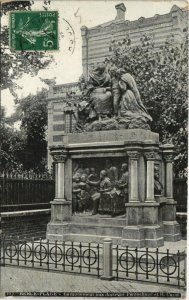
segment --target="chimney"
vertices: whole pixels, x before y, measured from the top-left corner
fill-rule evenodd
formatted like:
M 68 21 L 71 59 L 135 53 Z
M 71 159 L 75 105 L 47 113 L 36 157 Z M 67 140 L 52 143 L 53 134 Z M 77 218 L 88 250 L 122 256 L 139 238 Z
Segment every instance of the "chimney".
M 117 11 L 117 14 L 115 20 L 125 20 L 125 14 L 126 8 L 124 4 L 125 3 L 121 3 L 115 6 L 115 7 Z

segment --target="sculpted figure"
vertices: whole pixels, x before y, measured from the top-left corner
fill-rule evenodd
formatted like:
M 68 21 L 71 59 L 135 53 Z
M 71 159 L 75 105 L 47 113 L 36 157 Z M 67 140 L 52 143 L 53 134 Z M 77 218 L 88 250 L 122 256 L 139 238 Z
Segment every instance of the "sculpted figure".
M 81 177 L 81 179 L 79 185 L 80 189 L 80 193 L 78 199 L 78 208 L 79 212 L 85 212 L 88 205 L 89 200 L 90 196 L 87 190 L 86 175 L 83 174 Z
M 120 78 L 119 85 L 122 92 L 121 103 L 121 111 L 120 113 L 121 117 L 128 116 L 130 116 L 129 115 L 134 117 L 141 116 L 150 121 L 152 121 L 151 117 L 148 113 L 141 100 L 139 91 L 138 90 L 136 83 L 132 75 L 128 73 L 127 73 L 122 69 L 120 69 L 116 72 L 119 74 Z
M 106 72 L 106 65 L 103 63 L 98 63 L 96 67 L 89 75 L 89 85 L 90 87 L 90 84 L 92 89 L 97 88 L 105 88 L 109 87 L 110 89 L 111 83 L 111 79 L 110 75 Z
M 77 109 L 74 114 L 75 119 L 77 123 L 76 126 L 77 131 L 83 131 L 84 126 L 88 120 L 89 119 L 90 107 L 88 102 L 84 100 L 82 101 L 77 105 Z
M 85 83 L 84 78 L 80 77 L 80 88 L 82 91 L 82 101 L 78 104 L 76 116 L 77 123 L 76 127 L 76 131 L 94 131 L 107 130 L 130 129 L 140 128 L 143 129 L 150 130 L 149 122 L 153 121 L 142 102 L 138 88 L 134 78 L 131 74 L 123 69 L 118 69 L 114 66 L 110 67 L 108 74 L 105 63 L 98 63 L 96 67 L 91 72 L 89 76 L 89 81 Z
M 118 180 L 118 172 L 117 167 L 113 166 L 112 162 L 110 162 L 112 161 L 108 159 L 106 162 L 106 169 L 107 175 L 110 179 L 112 185 L 114 186 L 116 181 Z
M 84 174 L 88 177 L 90 174 L 90 168 L 85 168 L 84 170 Z
M 76 175 L 81 176 L 83 173 L 84 175 L 84 168 L 82 163 L 80 163 L 76 165 L 73 171 L 74 176 L 78 176 Z
M 85 78 L 83 74 L 79 77 L 79 80 L 78 85 L 81 92 L 85 92 L 84 91 L 87 87 L 86 79 Z
M 159 170 L 158 166 L 155 166 L 154 169 L 154 194 L 157 195 L 162 195 L 163 187 L 162 182 L 161 184 Z
M 89 78 L 88 86 L 85 94 L 89 96 L 90 100 L 89 101 L 90 107 L 89 118 L 92 119 L 101 119 L 102 116 L 111 116 L 112 109 L 111 86 L 111 79 L 110 75 L 106 72 L 106 67 L 104 63 L 99 63 L 94 70 L 90 73 Z
M 80 183 L 80 176 L 79 174 L 75 174 L 73 177 L 72 182 L 72 199 L 73 209 L 73 213 L 76 213 L 78 210 L 78 203 L 81 191 L 79 183 Z
M 128 188 L 129 180 L 128 167 L 127 163 L 123 163 L 121 167 L 121 178 L 116 183 L 116 187 L 120 190 L 121 194 L 124 198 L 125 202 L 129 201 L 128 200 Z
M 115 117 L 119 115 L 119 107 L 121 96 L 121 92 L 119 82 L 119 78 L 116 73 L 117 69 L 116 67 L 111 67 L 109 71 L 110 71 L 111 79 L 112 96 L 113 100 L 113 112 Z
M 88 184 L 92 186 L 97 188 L 94 194 L 91 196 L 93 201 L 93 208 L 92 215 L 94 215 L 98 213 L 99 201 L 102 193 L 110 192 L 112 189 L 112 185 L 110 179 L 107 175 L 107 172 L 104 170 L 103 169 L 100 173 L 100 180 L 98 181 L 92 181 L 90 175 L 87 181 Z
M 103 169 L 100 173 L 100 192 L 103 193 L 108 192 L 112 190 L 112 186 L 110 178 L 107 176 L 107 172 L 104 170 Z
M 90 175 L 89 175 L 92 180 L 97 181 L 98 180 L 98 176 L 96 172 L 95 168 L 91 168 L 90 171 Z

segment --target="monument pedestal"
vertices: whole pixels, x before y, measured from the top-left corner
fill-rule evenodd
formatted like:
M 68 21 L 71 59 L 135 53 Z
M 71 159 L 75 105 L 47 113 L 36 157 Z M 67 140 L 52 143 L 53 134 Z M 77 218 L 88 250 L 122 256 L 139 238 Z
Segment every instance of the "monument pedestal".
M 163 234 L 163 230 L 160 210 L 162 209 L 160 204 L 155 202 L 151 202 L 137 203 L 132 202 L 126 204 L 126 225 L 123 229 L 122 234 L 122 245 L 124 246 L 128 245 L 131 247 L 158 247 L 163 246 L 164 242 Z
M 170 173 L 171 169 L 170 158 L 169 154 L 169 162 L 165 161 L 164 156 L 172 151 L 170 145 L 160 147 L 158 134 L 154 133 L 149 130 L 139 129 L 128 129 L 126 130 L 114 130 L 67 134 L 63 137 L 62 142 L 59 146 L 55 146 L 50 149 L 56 165 L 55 169 L 56 195 L 54 201 L 51 202 L 52 211 L 51 216 L 51 220 L 47 228 L 47 238 L 54 240 L 64 240 L 90 242 L 101 242 L 105 238 L 111 238 L 115 244 L 120 244 L 131 247 L 158 247 L 163 246 L 164 240 L 175 241 L 180 239 L 179 230 L 179 226 L 176 221 L 175 206 L 174 200 L 170 200 L 170 196 L 172 188 L 172 183 Z M 73 206 L 72 179 L 75 169 L 90 169 L 95 168 L 97 173 L 106 168 L 105 163 L 106 159 L 114 162 L 120 177 L 121 167 L 124 163 L 128 163 L 128 175 L 129 179 L 128 192 L 127 202 L 121 216 L 113 218 L 109 216 L 85 214 L 74 216 Z M 154 197 L 154 167 L 156 163 L 159 166 L 163 185 L 163 191 L 164 197 Z M 110 210 L 106 209 L 106 213 Z
M 167 198 L 167 200 L 162 212 L 163 216 L 164 234 L 164 240 L 173 242 L 177 241 L 181 239 L 180 228 L 180 226 L 176 220 L 176 204 L 177 202 L 170 198 Z
M 56 240 L 62 241 L 64 240 L 64 236 L 68 233 L 70 219 L 71 217 L 71 201 L 67 201 L 64 199 L 59 199 L 55 198 L 51 203 L 51 220 L 49 224 L 47 225 L 48 239 L 55 241 Z
M 49 203 L 51 203 L 51 221 L 55 223 L 61 223 L 65 221 L 70 221 L 71 213 L 71 201 L 67 201 L 64 199 L 55 199 Z

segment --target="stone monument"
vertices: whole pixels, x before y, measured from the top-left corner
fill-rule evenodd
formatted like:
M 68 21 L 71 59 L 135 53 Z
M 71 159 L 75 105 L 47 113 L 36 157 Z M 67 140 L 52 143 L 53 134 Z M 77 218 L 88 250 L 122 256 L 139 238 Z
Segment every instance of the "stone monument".
M 75 112 L 76 125 L 75 132 L 65 134 L 62 143 L 56 146 L 52 146 L 50 150 L 55 166 L 55 177 L 56 191 L 55 198 L 51 203 L 51 219 L 47 229 L 47 239 L 61 241 L 65 240 L 95 242 L 100 242 L 105 238 L 111 237 L 114 243 L 118 243 L 130 247 L 161 247 L 165 241 L 178 241 L 180 237 L 180 229 L 176 219 L 176 203 L 173 198 L 173 159 L 174 149 L 173 145 L 159 145 L 159 135 L 150 130 L 151 118 L 143 104 L 135 81 L 132 75 L 128 73 L 126 69 L 119 69 L 112 67 L 108 72 L 104 63 L 99 63 L 90 74 L 88 82 L 81 76 L 80 83 L 82 95 Z

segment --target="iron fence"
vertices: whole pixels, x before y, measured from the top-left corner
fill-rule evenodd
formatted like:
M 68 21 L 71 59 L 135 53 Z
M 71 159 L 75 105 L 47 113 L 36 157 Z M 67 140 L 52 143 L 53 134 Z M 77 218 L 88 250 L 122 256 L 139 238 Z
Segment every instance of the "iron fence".
M 61 242 L 45 240 L 36 241 L 33 239 L 29 241 L 20 239 L 9 238 L 4 238 L 1 243 L 1 265 L 6 266 L 37 269 L 52 272 L 65 272 L 95 276 L 104 279 L 145 281 L 160 284 L 166 284 L 181 287 L 186 287 L 186 253 L 178 250 L 177 253 L 172 253 L 168 250 L 163 253 L 159 248 L 150 250 L 147 248 L 142 249 L 125 247 L 118 245 L 113 245 L 111 239 L 104 239 L 103 244 L 65 241 Z
M 92 243 L 68 242 L 63 241 L 62 243 L 56 241 L 52 242 L 48 240 L 44 240 L 36 241 L 33 239 L 29 241 L 17 239 L 10 239 L 12 238 L 2 240 L 2 251 L 1 264 L 4 266 L 10 266 L 26 268 L 41 269 L 47 271 L 63 272 L 67 272 L 83 274 L 88 274 L 99 277 L 101 274 L 102 270 L 100 267 L 100 253 L 101 245 Z
M 0 185 L 1 203 L 1 207 L 2 211 L 12 211 L 17 210 L 24 209 L 28 207 L 31 209 L 33 207 L 37 208 L 40 207 L 50 206 L 50 201 L 52 201 L 54 197 L 55 185 L 54 181 L 51 175 L 47 174 L 42 174 L 24 173 L 22 174 L 18 173 L 0 173 Z
M 117 280 L 123 279 L 127 279 L 141 281 L 147 281 L 157 283 L 174 285 L 179 287 L 181 286 L 185 286 L 186 282 L 185 277 L 186 255 L 184 251 L 183 252 L 177 251 L 177 253 L 171 253 L 167 248 L 167 252 L 161 252 L 158 248 L 154 250 L 150 250 L 146 247 L 144 250 L 136 248 L 121 247 L 117 245 L 118 246 L 113 247 L 114 258 L 113 273 Z

